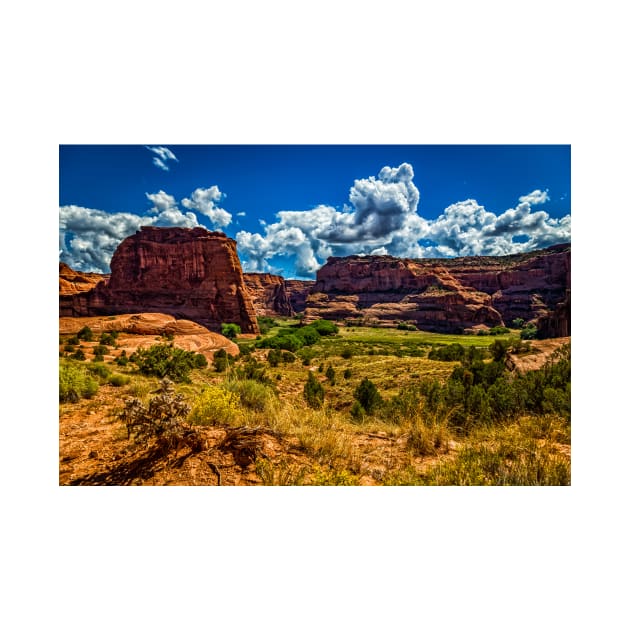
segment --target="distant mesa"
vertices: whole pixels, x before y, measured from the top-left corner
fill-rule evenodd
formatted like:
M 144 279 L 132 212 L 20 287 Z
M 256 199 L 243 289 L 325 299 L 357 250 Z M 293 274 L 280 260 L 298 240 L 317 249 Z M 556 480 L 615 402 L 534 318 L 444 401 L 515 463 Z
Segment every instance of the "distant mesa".
M 217 332 L 222 323 L 236 322 L 246 334 L 258 334 L 257 316 L 292 316 L 303 311 L 305 323 L 320 318 L 335 320 L 350 325 L 396 326 L 402 324 L 412 324 L 422 330 L 446 333 L 475 332 L 497 326 L 509 326 L 517 319 L 537 324 L 541 337 L 570 337 L 570 244 L 555 245 L 546 249 L 517 255 L 424 259 L 402 259 L 389 256 L 367 256 L 331 257 L 317 273 L 316 281 L 286 280 L 281 276 L 267 273 L 243 273 L 234 241 L 221 232 L 211 232 L 203 228 L 166 228 L 145 227 L 120 243 L 112 258 L 110 275 L 77 272 L 61 262 L 59 268 L 60 318 L 142 313 L 161 313 L 194 322 Z
M 433 259 L 401 259 L 388 256 L 353 256 L 341 258 L 331 257 L 317 273 L 317 279 L 306 301 L 305 322 L 320 318 L 344 320 L 349 324 L 394 326 L 401 322 L 413 324 L 423 330 L 446 333 L 472 332 L 479 329 L 512 324 L 513 320 L 520 318 L 527 322 L 542 323 L 542 335 L 561 337 L 570 335 L 570 243 L 524 254 L 493 257 L 489 256 Z
M 236 252 L 236 242 L 221 232 L 211 232 L 203 228 L 169 228 L 143 227 L 138 232 L 122 241 L 116 250 L 110 263 L 111 275 L 95 279 L 96 274 L 78 274 L 78 279 L 70 282 L 68 270 L 60 265 L 60 316 L 70 317 L 154 312 L 167 314 L 179 319 L 192 320 L 211 330 L 219 331 L 222 323 L 237 323 L 244 333 L 259 333 L 253 302 L 245 286 L 241 265 Z M 86 291 L 69 292 L 73 282 L 77 289 L 96 283 Z M 62 292 L 62 277 L 66 293 Z

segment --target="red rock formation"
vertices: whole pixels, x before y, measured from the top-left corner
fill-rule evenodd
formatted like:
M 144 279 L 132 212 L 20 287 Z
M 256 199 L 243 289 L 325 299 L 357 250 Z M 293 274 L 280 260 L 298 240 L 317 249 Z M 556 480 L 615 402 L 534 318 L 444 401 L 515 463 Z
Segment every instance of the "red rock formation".
M 292 309 L 297 313 L 303 313 L 306 307 L 306 300 L 315 283 L 314 281 L 302 280 L 292 280 L 285 280 L 285 285 L 286 289 Z
M 88 291 L 96 286 L 100 282 L 109 278 L 109 276 L 104 274 L 80 272 L 74 270 L 64 263 L 60 261 L 59 266 L 59 296 L 74 295 L 83 292 Z
M 221 349 L 234 356 L 238 355 L 240 351 L 237 345 L 225 337 L 189 320 L 177 320 L 171 316 L 158 313 L 142 313 L 130 315 L 84 317 L 59 317 L 59 333 L 69 335 L 76 334 L 85 326 L 89 327 L 96 337 L 102 333 L 116 331 L 123 334 L 117 338 L 115 356 L 119 356 L 123 349 L 129 355 L 139 348 L 149 347 L 157 343 L 156 336 L 169 335 L 171 341 L 175 347 L 202 354 L 211 361 L 215 352 Z M 99 342 L 95 341 L 86 345 L 95 345 Z
M 294 312 L 289 299 L 284 278 L 282 276 L 265 273 L 244 273 L 245 284 L 252 300 L 257 316 L 272 316 L 277 315 L 292 316 Z
M 236 251 L 236 242 L 220 232 L 210 232 L 203 228 L 167 228 L 143 227 L 136 234 L 125 239 L 117 248 L 111 262 L 111 275 L 109 280 L 100 283 L 89 291 L 73 295 L 68 299 L 60 298 L 60 315 L 76 316 L 152 312 L 170 314 L 177 318 L 192 320 L 210 329 L 219 330 L 221 323 L 232 322 L 238 324 L 244 333 L 259 333 L 253 304 L 245 287 L 241 266 Z
M 520 317 L 527 321 L 534 321 L 549 314 L 564 297 L 570 282 L 570 245 L 561 245 L 528 254 L 500 257 L 471 257 L 448 259 L 399 259 L 388 256 L 352 256 L 344 258 L 332 258 L 317 272 L 317 280 L 307 300 L 306 321 L 318 318 L 345 319 L 350 321 L 394 325 L 398 322 L 414 323 L 421 329 L 443 332 L 458 332 L 481 325 L 491 326 L 511 324 L 513 319 Z

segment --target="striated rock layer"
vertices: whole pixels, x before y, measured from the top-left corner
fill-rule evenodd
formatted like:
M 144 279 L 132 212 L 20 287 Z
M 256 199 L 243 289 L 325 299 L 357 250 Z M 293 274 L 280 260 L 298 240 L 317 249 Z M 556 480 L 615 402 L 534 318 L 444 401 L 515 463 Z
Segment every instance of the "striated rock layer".
M 238 324 L 244 333 L 259 333 L 255 311 L 245 284 L 234 241 L 221 232 L 211 232 L 203 228 L 170 228 L 142 227 L 140 231 L 124 240 L 117 248 L 111 261 L 111 275 L 88 291 L 60 296 L 60 316 L 83 316 L 154 312 L 163 313 L 182 319 L 192 320 L 212 330 L 219 330 L 221 323 L 232 322 Z
M 447 259 L 400 259 L 389 256 L 353 256 L 342 258 L 330 258 L 317 274 L 317 279 L 306 302 L 306 322 L 318 318 L 327 318 L 365 324 L 394 325 L 399 322 L 412 323 L 421 329 L 439 332 L 462 332 L 473 328 L 509 325 L 518 317 L 531 322 L 545 321 L 566 298 L 570 285 L 570 244 L 564 244 L 525 254 L 497 257 L 470 257 Z M 547 333 L 565 333 L 570 327 L 570 305 L 558 310 L 556 320 L 545 329 Z
M 272 316 L 277 315 L 292 316 L 294 311 L 291 305 L 284 278 L 282 276 L 265 273 L 244 273 L 244 281 L 253 303 L 255 311 L 257 316 Z

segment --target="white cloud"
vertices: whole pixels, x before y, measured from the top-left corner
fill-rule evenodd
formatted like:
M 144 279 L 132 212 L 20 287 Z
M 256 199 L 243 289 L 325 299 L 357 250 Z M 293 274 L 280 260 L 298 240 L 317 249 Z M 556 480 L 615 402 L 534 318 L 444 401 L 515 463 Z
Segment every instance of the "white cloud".
M 541 204 L 547 202 L 550 198 L 548 194 L 548 190 L 542 191 L 537 189 L 526 195 L 520 197 L 519 200 L 522 203 L 528 203 L 531 205 Z
M 428 220 L 417 214 L 420 194 L 413 181 L 414 173 L 411 165 L 404 163 L 396 168 L 384 166 L 376 177 L 356 180 L 350 190 L 349 205 L 344 205 L 342 212 L 324 204 L 312 210 L 277 212 L 277 222 L 270 224 L 260 221 L 264 229 L 264 235 L 241 231 L 236 237 L 245 268 L 257 271 L 272 271 L 272 259 L 278 256 L 295 256 L 295 275 L 302 277 L 312 276 L 328 257 L 370 253 L 412 258 L 478 255 L 502 255 L 527 251 L 570 240 L 570 214 L 561 219 L 551 219 L 545 211 L 532 212 L 531 206 L 549 200 L 548 191 L 536 190 L 521 197 L 517 206 L 497 215 L 488 211 L 473 198 L 449 205 L 435 220 Z
M 176 208 L 177 208 L 177 203 L 174 197 L 161 190 L 157 193 L 150 194 L 145 192 L 146 197 L 153 203 L 153 207 L 148 211 L 152 213 L 159 213 Z
M 159 146 L 155 147 L 145 146 L 149 150 L 157 155 L 153 158 L 153 164 L 159 168 L 165 171 L 169 171 L 168 161 L 178 161 L 177 157 L 174 154 L 171 150 L 165 147 Z
M 220 201 L 226 196 L 219 190 L 218 186 L 215 185 L 205 189 L 199 187 L 192 193 L 191 198 L 184 198 L 181 203 L 186 208 L 194 210 L 209 218 L 213 225 L 217 227 L 224 227 L 230 224 L 232 217 L 230 213 L 216 205 L 216 202 Z
M 246 212 L 241 211 L 236 214 L 237 217 L 242 217 L 246 216 Z

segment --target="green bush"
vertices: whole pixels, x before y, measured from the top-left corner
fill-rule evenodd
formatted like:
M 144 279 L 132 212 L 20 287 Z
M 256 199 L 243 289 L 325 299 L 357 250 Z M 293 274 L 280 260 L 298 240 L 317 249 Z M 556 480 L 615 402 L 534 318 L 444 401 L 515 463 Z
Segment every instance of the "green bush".
M 359 423 L 363 422 L 365 418 L 366 414 L 365 410 L 358 400 L 355 400 L 350 410 L 350 415 L 353 421 Z
M 241 334 L 241 328 L 238 324 L 232 323 L 224 323 L 221 327 L 221 334 L 230 339 L 236 339 L 237 335 Z
M 126 385 L 130 382 L 130 377 L 124 375 L 118 374 L 114 374 L 109 377 L 108 381 L 112 386 L 116 387 L 120 387 Z
M 79 347 L 71 356 L 71 358 L 82 361 L 84 361 L 86 358 L 82 348 Z
M 91 374 L 98 376 L 101 380 L 107 380 L 111 374 L 110 370 L 101 362 L 94 362 L 86 367 Z
M 93 333 L 91 329 L 87 326 L 84 326 L 77 334 L 77 338 L 80 340 L 88 341 L 92 341 L 93 339 Z
M 366 413 L 370 414 L 382 403 L 382 399 L 375 385 L 366 377 L 360 383 L 355 390 L 354 397 L 360 404 Z
M 490 329 L 489 334 L 493 336 L 501 334 L 506 334 L 510 332 L 509 328 L 508 328 L 504 326 L 495 326 Z
M 256 318 L 257 320 L 260 331 L 263 335 L 268 333 L 270 329 L 277 325 L 273 318 L 265 316 L 261 316 Z
M 133 354 L 131 358 L 138 366 L 140 372 L 146 375 L 153 375 L 161 378 L 168 377 L 177 382 L 189 382 L 189 375 L 192 369 L 198 367 L 199 361 L 196 356 L 196 353 L 176 348 L 171 344 L 157 344 L 145 349 L 139 349 Z
M 224 387 L 227 391 L 232 392 L 238 396 L 242 405 L 247 408 L 258 411 L 264 411 L 274 398 L 275 394 L 272 388 L 257 380 L 249 379 L 233 380 L 225 382 Z
M 104 332 L 100 335 L 99 342 L 102 345 L 116 347 L 116 340 L 118 336 L 118 331 L 112 331 L 110 332 Z
M 320 382 L 314 377 L 313 373 L 309 371 L 308 378 L 303 390 L 303 394 L 308 406 L 315 409 L 318 409 L 322 407 L 324 400 L 324 389 Z
M 334 368 L 330 364 L 327 369 L 325 374 L 327 379 L 331 386 L 335 386 L 335 378 L 336 376 Z
M 517 329 L 522 329 L 526 321 L 522 318 L 515 318 L 512 322 L 513 327 Z
M 269 351 L 267 357 L 268 362 L 271 367 L 277 367 L 282 359 L 282 351 L 278 349 L 274 348 Z
M 103 361 L 105 355 L 108 351 L 107 347 L 103 345 L 98 345 L 93 348 L 94 357 L 93 361 Z
M 523 340 L 531 340 L 536 339 L 537 335 L 537 327 L 532 324 L 528 324 L 520 331 L 520 338 Z
M 352 377 L 352 371 L 350 368 L 346 368 L 348 369 L 345 369 L 343 375 L 346 380 Z
M 431 360 L 446 361 L 461 361 L 465 355 L 465 349 L 460 343 L 454 343 L 443 346 L 434 346 L 430 351 L 427 358 Z
M 240 396 L 236 392 L 227 390 L 223 388 L 215 386 L 207 386 L 194 400 L 189 418 L 190 422 L 194 424 L 205 425 L 228 424 L 239 418 L 241 412 L 239 404 Z
M 352 349 L 348 348 L 344 348 L 341 353 L 340 356 L 344 359 L 351 359 L 353 355 Z
M 77 402 L 82 398 L 92 398 L 98 389 L 98 382 L 89 375 L 85 367 L 68 362 L 60 362 L 59 369 L 59 402 Z

